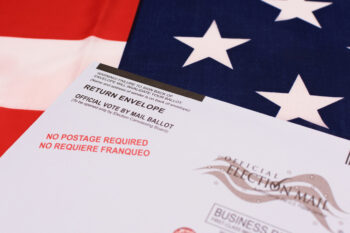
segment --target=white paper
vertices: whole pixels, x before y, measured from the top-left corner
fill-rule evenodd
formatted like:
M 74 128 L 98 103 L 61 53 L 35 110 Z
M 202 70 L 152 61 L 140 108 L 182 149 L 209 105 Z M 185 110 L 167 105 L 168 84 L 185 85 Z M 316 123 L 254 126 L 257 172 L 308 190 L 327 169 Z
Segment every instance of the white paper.
M 337 232 L 350 232 L 350 205 L 348 179 L 350 175 L 349 141 L 286 122 L 207 97 L 201 100 L 199 95 L 165 87 L 168 91 L 154 87 L 160 84 L 142 80 L 137 81 L 97 69 L 98 63 L 89 67 L 0 159 L 0 232 L 13 233 L 223 233 Z

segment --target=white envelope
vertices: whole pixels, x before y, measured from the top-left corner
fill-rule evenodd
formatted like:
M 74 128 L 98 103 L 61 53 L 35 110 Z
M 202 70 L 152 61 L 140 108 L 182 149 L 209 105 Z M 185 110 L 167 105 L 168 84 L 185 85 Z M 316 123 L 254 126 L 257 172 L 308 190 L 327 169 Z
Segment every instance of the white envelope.
M 349 184 L 350 170 L 349 141 L 299 126 L 210 98 L 135 75 L 96 62 L 89 67 L 0 159 L 0 232 L 9 233 L 229 233 L 336 232 L 350 232 L 350 214 Z

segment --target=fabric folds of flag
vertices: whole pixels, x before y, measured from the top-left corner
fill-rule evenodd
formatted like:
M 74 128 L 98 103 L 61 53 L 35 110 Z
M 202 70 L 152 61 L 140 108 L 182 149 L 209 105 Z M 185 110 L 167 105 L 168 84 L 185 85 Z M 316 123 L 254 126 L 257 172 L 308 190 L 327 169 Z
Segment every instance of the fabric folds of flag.
M 92 0 L 56 0 L 50 1 L 36 0 L 28 1 L 8 1 L 0 3 L 0 135 L 0 157 L 7 149 L 37 118 L 74 79 L 87 65 L 94 61 L 98 61 L 115 67 L 119 65 L 138 5 L 139 0 L 117 0 L 113 1 L 103 0 L 98 1 Z

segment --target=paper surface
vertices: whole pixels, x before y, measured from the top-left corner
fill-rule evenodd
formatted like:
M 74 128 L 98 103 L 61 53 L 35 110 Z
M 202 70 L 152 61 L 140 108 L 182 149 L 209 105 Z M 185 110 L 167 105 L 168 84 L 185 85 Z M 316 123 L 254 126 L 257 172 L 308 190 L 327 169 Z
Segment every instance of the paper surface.
M 302 127 L 248 110 L 96 63 L 85 70 L 64 93 L 0 159 L 0 226 L 1 232 L 12 233 L 127 233 L 165 233 L 223 233 L 338 232 L 350 232 L 350 201 L 348 197 L 349 190 L 347 178 L 350 174 L 349 141 Z

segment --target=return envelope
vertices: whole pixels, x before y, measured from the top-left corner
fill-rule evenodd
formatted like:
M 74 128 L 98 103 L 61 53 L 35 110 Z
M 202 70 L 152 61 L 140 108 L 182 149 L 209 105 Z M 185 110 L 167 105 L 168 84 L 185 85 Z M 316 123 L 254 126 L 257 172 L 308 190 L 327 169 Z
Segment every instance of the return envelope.
M 350 211 L 349 186 L 350 168 L 349 141 L 286 122 L 207 97 L 100 64 L 91 65 L 0 159 L 0 232 L 11 233 L 232 233 L 305 233 L 350 232 Z

